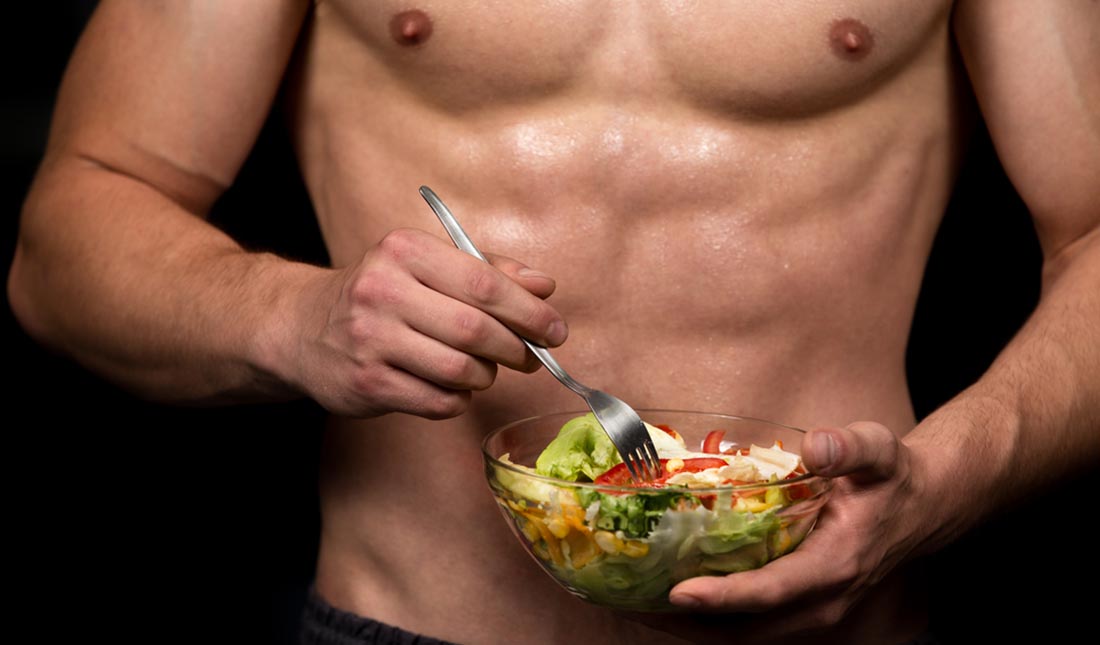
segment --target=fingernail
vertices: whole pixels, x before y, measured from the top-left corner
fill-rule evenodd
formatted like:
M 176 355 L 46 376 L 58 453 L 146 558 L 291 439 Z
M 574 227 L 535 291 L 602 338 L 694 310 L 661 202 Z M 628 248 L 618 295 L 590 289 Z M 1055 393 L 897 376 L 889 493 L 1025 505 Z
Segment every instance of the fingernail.
M 559 345 L 565 341 L 568 335 L 568 330 L 566 324 L 562 321 L 558 320 L 551 323 L 547 332 L 547 341 L 554 346 Z
M 686 594 L 671 594 L 669 598 L 671 604 L 681 607 L 692 609 L 700 607 L 702 605 L 702 601 L 698 598 L 694 596 Z
M 517 274 L 524 277 L 549 279 L 553 279 L 549 275 L 543 272 L 527 267 L 523 267 L 518 270 Z
M 835 440 L 830 433 L 824 432 L 816 432 L 812 439 L 810 448 L 814 464 L 817 471 L 826 471 L 832 467 L 836 457 L 837 448 Z

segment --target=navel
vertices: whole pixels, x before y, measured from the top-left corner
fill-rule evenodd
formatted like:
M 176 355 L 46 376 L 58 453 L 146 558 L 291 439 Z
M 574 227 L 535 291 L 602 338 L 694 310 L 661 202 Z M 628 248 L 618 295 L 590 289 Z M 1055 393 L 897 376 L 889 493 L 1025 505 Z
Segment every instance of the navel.
M 393 39 L 399 44 L 407 46 L 416 46 L 422 44 L 430 38 L 433 28 L 431 18 L 424 12 L 417 9 L 412 9 L 395 14 L 389 24 L 390 33 Z
M 869 28 L 857 19 L 851 18 L 846 18 L 832 22 L 829 33 L 829 41 L 834 54 L 845 60 L 856 61 L 860 60 L 867 56 L 873 48 L 874 42 L 873 36 Z

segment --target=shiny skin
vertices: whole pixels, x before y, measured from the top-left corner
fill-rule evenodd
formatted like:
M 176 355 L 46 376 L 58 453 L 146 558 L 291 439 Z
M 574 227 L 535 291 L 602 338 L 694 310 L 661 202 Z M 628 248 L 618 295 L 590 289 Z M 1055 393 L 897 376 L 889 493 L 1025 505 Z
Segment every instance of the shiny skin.
M 24 208 L 8 293 L 18 319 L 34 336 L 144 396 L 188 403 L 311 396 L 335 413 L 326 438 L 321 486 L 323 522 L 316 588 L 332 604 L 415 631 L 460 642 L 669 642 L 669 633 L 711 643 L 735 629 L 745 642 L 801 635 L 836 642 L 902 642 L 923 626 L 920 599 L 906 584 L 906 561 L 949 542 L 982 517 L 952 495 L 961 485 L 997 509 L 1047 477 L 1100 459 L 1098 331 L 1100 126 L 1096 3 L 1010 0 L 706 3 L 697 1 L 472 3 L 335 0 L 241 0 L 229 3 L 103 1 L 78 47 L 61 91 L 49 149 Z M 803 446 L 809 469 L 837 477 L 836 493 L 800 551 L 754 573 L 684 582 L 671 599 L 701 613 L 675 619 L 620 616 L 577 602 L 528 562 L 486 492 L 478 447 L 485 431 L 517 417 L 581 407 L 575 397 L 534 366 L 513 331 L 547 343 L 575 376 L 639 406 L 737 412 L 813 429 Z M 1009 175 L 1032 211 L 1045 255 L 1043 297 L 1033 317 L 979 382 L 918 425 L 905 387 L 904 348 L 922 271 L 973 119 L 973 90 Z M 285 100 L 300 162 L 334 266 L 313 267 L 246 250 L 201 219 L 234 178 L 276 97 Z M 452 248 L 416 189 L 423 183 L 437 190 L 495 265 L 481 264 Z M 392 36 L 394 16 L 415 9 L 430 17 L 431 34 L 411 47 Z M 838 56 L 830 30 L 852 19 L 867 28 L 870 38 L 839 36 L 861 56 Z

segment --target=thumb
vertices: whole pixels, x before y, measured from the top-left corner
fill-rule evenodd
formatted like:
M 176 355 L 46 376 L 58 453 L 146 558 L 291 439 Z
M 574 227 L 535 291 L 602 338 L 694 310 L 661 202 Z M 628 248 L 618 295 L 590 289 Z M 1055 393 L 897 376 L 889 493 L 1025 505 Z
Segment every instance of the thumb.
M 897 472 L 900 448 L 900 442 L 896 435 L 883 425 L 872 422 L 856 422 L 842 429 L 827 428 L 811 430 L 802 440 L 802 452 L 805 465 L 813 473 L 824 476 L 860 475 L 862 479 L 875 480 L 887 479 Z

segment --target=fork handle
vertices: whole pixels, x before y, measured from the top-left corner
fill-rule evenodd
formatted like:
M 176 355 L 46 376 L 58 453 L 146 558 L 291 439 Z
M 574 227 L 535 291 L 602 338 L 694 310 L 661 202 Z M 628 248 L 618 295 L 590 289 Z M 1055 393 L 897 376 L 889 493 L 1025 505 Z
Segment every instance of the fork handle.
M 489 262 L 469 237 L 448 208 L 436 194 L 428 186 L 421 186 L 419 191 L 437 216 L 457 248 L 485 262 Z M 539 361 L 547 368 L 550 373 L 569 389 L 582 396 L 589 393 L 590 389 L 574 380 L 557 362 L 545 347 L 536 344 L 532 341 L 517 334 Z
M 569 374 L 565 372 L 546 348 L 535 344 L 526 338 L 520 337 L 530 350 L 536 357 L 558 381 L 582 397 L 586 397 L 592 390 L 574 380 Z
M 421 186 L 419 192 L 427 202 L 439 219 L 450 237 L 457 248 L 487 263 L 487 258 L 482 254 L 469 237 L 448 208 L 436 194 L 428 186 Z

